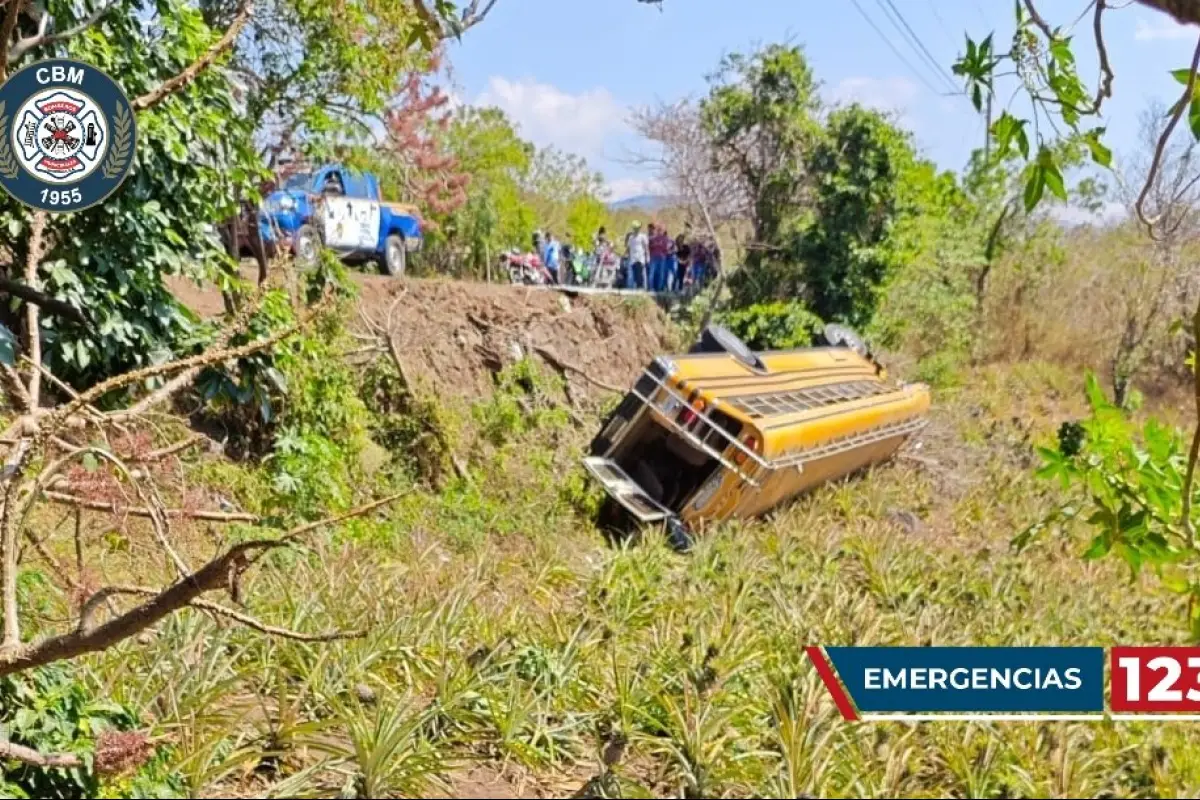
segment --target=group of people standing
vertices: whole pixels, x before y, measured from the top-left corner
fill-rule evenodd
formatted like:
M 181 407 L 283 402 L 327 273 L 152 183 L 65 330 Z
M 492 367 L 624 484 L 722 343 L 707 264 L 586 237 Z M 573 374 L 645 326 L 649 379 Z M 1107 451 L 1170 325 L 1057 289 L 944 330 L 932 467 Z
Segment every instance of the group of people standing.
M 592 242 L 592 254 L 587 258 L 589 274 L 611 262 L 615 274 L 611 283 L 614 287 L 662 292 L 681 292 L 688 288 L 704 288 L 720 270 L 720 249 L 712 239 L 695 235 L 689 222 L 678 236 L 671 237 L 665 225 L 652 222 L 644 232 L 640 222 L 634 221 L 625 237 L 623 255 L 618 255 L 604 227 L 600 228 Z M 562 242 L 551 232 L 536 231 L 534 235 L 534 250 L 555 283 L 567 284 L 577 282 L 575 273 L 577 246 L 571 241 Z
M 687 223 L 682 233 L 672 239 L 665 225 L 650 222 L 646 232 L 642 231 L 640 222 L 634 221 L 625 238 L 625 253 L 623 275 L 619 277 L 618 284 L 631 289 L 644 289 L 655 292 L 681 292 L 686 287 L 702 288 L 719 272 L 720 252 L 715 242 L 694 235 L 691 224 Z

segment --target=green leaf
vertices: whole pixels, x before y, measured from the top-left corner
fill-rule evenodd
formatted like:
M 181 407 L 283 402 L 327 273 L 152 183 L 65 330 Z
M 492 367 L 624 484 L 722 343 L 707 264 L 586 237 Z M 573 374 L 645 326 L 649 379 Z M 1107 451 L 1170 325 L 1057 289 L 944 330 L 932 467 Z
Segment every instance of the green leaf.
M 1046 185 L 1055 196 L 1062 200 L 1067 200 L 1067 195 L 1062 174 L 1057 165 L 1053 165 L 1046 168 L 1044 174 Z
M 1029 144 L 1027 135 L 1025 131 L 1025 126 L 1028 120 L 1021 120 L 1015 132 L 1015 137 L 1018 148 L 1025 159 L 1029 159 Z
M 1188 119 L 1190 128 L 1193 134 L 1194 138 L 1200 140 L 1200 95 L 1194 95 L 1190 105 Z
M 1074 56 L 1070 46 L 1070 38 L 1057 38 L 1050 43 L 1050 52 L 1053 58 L 1064 65 L 1069 65 L 1074 63 Z
M 1106 535 L 1101 535 L 1094 538 L 1090 546 L 1081 556 L 1086 560 L 1095 560 L 1103 557 L 1108 554 L 1111 548 L 1111 543 L 1109 539 Z
M 1100 141 L 1100 137 L 1105 132 L 1105 128 L 1096 128 L 1085 135 L 1084 140 L 1090 151 L 1092 159 L 1094 162 L 1104 167 L 1110 167 L 1112 159 L 1112 151 Z
M 1171 74 L 1175 79 L 1179 83 L 1186 86 L 1190 80 L 1191 72 L 1190 68 L 1182 68 L 1182 69 L 1171 70 Z
M 1085 381 L 1086 392 L 1090 405 L 1094 412 L 1109 407 L 1109 402 L 1094 372 L 1088 371 Z
M 1045 186 L 1045 167 L 1037 166 L 1031 170 L 1030 174 L 1026 182 L 1024 193 L 1024 204 L 1026 212 L 1030 212 L 1035 208 L 1042 198 Z

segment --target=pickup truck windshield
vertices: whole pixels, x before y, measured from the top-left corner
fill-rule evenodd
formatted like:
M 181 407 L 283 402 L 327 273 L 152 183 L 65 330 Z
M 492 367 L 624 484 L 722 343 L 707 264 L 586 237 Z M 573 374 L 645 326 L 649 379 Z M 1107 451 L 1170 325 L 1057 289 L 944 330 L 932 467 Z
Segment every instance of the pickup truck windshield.
M 286 181 L 283 188 L 286 190 L 306 190 L 311 186 L 312 180 L 312 173 L 298 173 L 289 177 Z

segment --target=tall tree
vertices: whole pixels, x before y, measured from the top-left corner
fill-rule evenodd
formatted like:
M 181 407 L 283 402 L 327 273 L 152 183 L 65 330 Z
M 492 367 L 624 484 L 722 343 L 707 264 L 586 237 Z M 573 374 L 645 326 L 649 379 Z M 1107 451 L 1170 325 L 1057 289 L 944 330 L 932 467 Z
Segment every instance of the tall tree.
M 432 79 L 440 62 L 440 55 L 435 55 L 429 73 L 413 71 L 405 79 L 399 92 L 384 114 L 384 138 L 371 159 L 382 180 L 386 196 L 416 204 L 427 234 L 439 225 L 438 221 L 466 203 L 470 174 L 461 169 L 458 156 L 450 151 L 447 134 L 452 120 L 448 109 L 450 98 Z
M 423 71 L 441 39 L 459 36 L 485 18 L 497 0 L 471 0 L 459 11 L 449 0 L 398 2 L 391 0 L 258 0 L 257 12 L 237 42 L 229 68 L 236 74 L 245 94 L 247 115 L 261 151 L 271 160 L 280 154 L 304 152 L 320 157 L 348 137 L 370 137 L 377 122 L 412 70 Z M 199 0 L 207 19 L 214 25 L 225 19 L 239 0 Z
M 740 175 L 747 191 L 754 239 L 745 266 L 754 271 L 769 255 L 770 248 L 777 246 L 796 207 L 804 203 L 808 188 L 804 157 L 820 135 L 818 85 L 800 47 L 772 44 L 752 54 L 733 54 L 723 58 L 708 94 L 700 104 L 701 121 L 712 139 L 717 171 L 734 170 Z
M 801 267 L 795 275 L 799 285 L 784 282 L 778 287 L 786 292 L 804 292 L 813 311 L 823 319 L 865 325 L 874 314 L 879 292 L 895 259 L 889 238 L 900 210 L 899 185 L 907 176 L 904 169 L 915 160 L 908 134 L 899 130 L 883 114 L 852 105 L 830 113 L 824 131 L 803 158 L 804 171 L 813 177 L 810 212 L 792 232 L 793 243 L 787 250 Z
M 54 55 L 82 58 L 109 73 L 132 99 L 138 115 L 138 146 L 127 182 L 104 205 L 69 215 L 53 215 L 45 225 L 45 250 L 37 275 L 20 277 L 14 272 L 27 256 L 25 244 L 31 218 L 26 209 L 5 196 L 0 199 L 0 226 L 12 257 L 0 270 L 65 305 L 86 312 L 86 325 L 77 315 L 49 314 L 43 319 L 46 361 L 64 377 L 78 381 L 167 358 L 171 343 L 190 326 L 188 317 L 161 283 L 163 274 L 202 274 L 225 257 L 211 224 L 231 212 L 233 198 L 257 173 L 258 161 L 233 88 L 221 70 L 214 69 L 253 11 L 249 0 L 243 0 L 224 28 L 212 29 L 186 0 L 96 0 L 87 3 L 51 2 L 44 7 L 12 0 L 6 10 L 16 21 L 4 62 L 17 56 L 11 66 Z M 37 337 L 37 331 L 24 330 L 26 340 Z
M 467 203 L 450 214 L 436 217 L 440 230 L 431 245 L 444 249 L 464 249 L 468 268 L 476 276 L 487 274 L 487 260 L 507 247 L 526 246 L 536 225 L 534 213 L 522 195 L 522 182 L 530 167 L 534 152 L 533 146 L 519 137 L 510 121 L 500 109 L 465 107 L 455 113 L 446 132 L 446 148 L 456 158 L 459 171 L 469 176 Z M 457 257 L 456 253 L 445 253 L 447 262 Z

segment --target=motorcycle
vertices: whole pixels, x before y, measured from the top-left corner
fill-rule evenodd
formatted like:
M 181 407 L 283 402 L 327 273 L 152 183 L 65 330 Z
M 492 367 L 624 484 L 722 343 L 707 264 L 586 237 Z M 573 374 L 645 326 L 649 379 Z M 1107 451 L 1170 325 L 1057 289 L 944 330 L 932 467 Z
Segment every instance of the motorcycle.
M 620 260 L 616 253 L 609 247 L 601 247 L 592 257 L 590 264 L 591 271 L 590 282 L 593 287 L 600 288 L 612 288 L 619 283 Z
M 538 256 L 532 253 L 522 253 L 516 250 L 500 254 L 501 269 L 507 272 L 511 283 L 518 285 L 545 285 L 554 283 L 553 275 L 545 268 Z
M 570 276 L 570 284 L 578 286 L 587 286 L 591 284 L 593 273 L 593 266 L 591 257 L 587 256 L 582 253 L 574 253 L 569 264 L 566 265 Z

